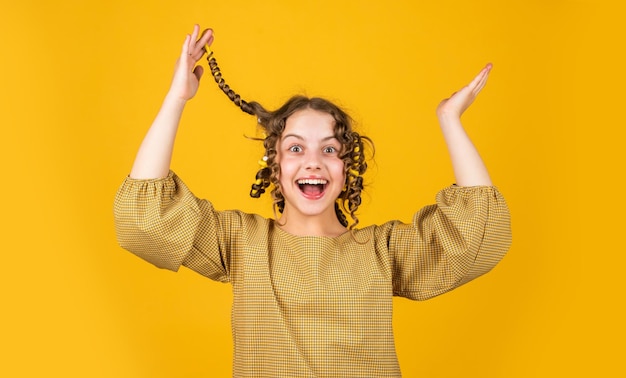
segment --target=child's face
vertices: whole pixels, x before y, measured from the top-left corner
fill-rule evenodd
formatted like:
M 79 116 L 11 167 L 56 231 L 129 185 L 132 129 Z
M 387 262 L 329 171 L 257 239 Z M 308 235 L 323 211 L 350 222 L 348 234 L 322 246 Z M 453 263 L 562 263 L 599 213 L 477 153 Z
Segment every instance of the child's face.
M 335 217 L 334 204 L 345 184 L 344 163 L 339 157 L 342 147 L 339 141 L 334 137 L 334 129 L 335 121 L 331 115 L 311 109 L 304 109 L 292 114 L 286 121 L 285 128 L 277 144 L 277 161 L 280 166 L 280 172 L 279 179 L 282 193 L 285 199 L 285 210 L 291 216 L 297 214 L 306 216 L 323 215 Z

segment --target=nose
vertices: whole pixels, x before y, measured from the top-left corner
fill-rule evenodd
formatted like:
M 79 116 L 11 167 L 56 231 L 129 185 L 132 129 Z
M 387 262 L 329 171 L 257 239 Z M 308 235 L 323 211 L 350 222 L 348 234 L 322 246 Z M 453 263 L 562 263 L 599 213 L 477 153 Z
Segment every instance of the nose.
M 321 157 L 318 152 L 313 151 L 309 151 L 306 156 L 305 167 L 305 169 L 310 170 L 317 170 L 321 169 Z

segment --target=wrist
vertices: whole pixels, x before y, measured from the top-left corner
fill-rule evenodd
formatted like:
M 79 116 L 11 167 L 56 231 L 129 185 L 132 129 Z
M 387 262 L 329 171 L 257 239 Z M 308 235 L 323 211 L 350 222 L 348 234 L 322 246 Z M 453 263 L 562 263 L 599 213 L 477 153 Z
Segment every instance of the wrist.
M 437 114 L 439 123 L 441 128 L 445 130 L 446 129 L 450 129 L 463 128 L 461 123 L 460 116 L 452 114 L 444 113 L 440 114 Z
M 446 121 L 444 122 L 455 121 L 459 121 L 460 119 L 460 115 L 455 112 L 447 111 L 440 109 L 438 109 L 436 113 L 437 116 L 440 121 Z
M 185 98 L 171 91 L 166 94 L 164 101 L 164 104 L 173 105 L 171 106 L 180 107 L 184 107 L 188 100 L 188 99 Z

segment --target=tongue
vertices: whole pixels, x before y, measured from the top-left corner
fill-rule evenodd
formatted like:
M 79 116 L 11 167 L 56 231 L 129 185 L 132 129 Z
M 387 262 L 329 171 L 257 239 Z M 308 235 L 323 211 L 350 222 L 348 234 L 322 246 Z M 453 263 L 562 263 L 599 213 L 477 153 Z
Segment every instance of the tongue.
M 321 185 L 302 184 L 304 185 L 300 185 L 302 192 L 308 195 L 319 195 L 322 191 L 322 185 Z

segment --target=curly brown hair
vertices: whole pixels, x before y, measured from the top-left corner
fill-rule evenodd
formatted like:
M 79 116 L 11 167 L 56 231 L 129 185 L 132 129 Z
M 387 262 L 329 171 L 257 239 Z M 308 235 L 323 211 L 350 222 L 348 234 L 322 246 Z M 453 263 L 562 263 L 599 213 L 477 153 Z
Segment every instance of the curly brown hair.
M 342 149 L 339 156 L 344 161 L 345 185 L 335 204 L 335 211 L 339 221 L 343 226 L 348 227 L 349 223 L 344 213 L 348 213 L 354 222 L 348 228 L 353 229 L 359 222 L 356 212 L 361 204 L 361 194 L 364 188 L 363 175 L 367 169 L 366 151 L 373 156 L 374 146 L 370 138 L 361 135 L 353 130 L 353 119 L 338 106 L 323 98 L 298 95 L 292 97 L 285 104 L 275 111 L 269 111 L 257 102 L 246 102 L 225 83 L 218 66 L 211 52 L 207 58 L 212 75 L 220 88 L 242 111 L 256 116 L 260 127 L 264 130 L 265 136 L 262 140 L 265 150 L 266 164 L 256 173 L 256 180 L 251 189 L 250 194 L 253 198 L 258 198 L 273 184 L 271 192 L 274 204 L 280 213 L 284 211 L 285 202 L 278 177 L 280 173 L 280 166 L 276 161 L 276 146 L 285 128 L 286 122 L 289 117 L 300 110 L 311 109 L 331 115 L 335 122 L 334 128 L 335 138 L 340 142 Z

